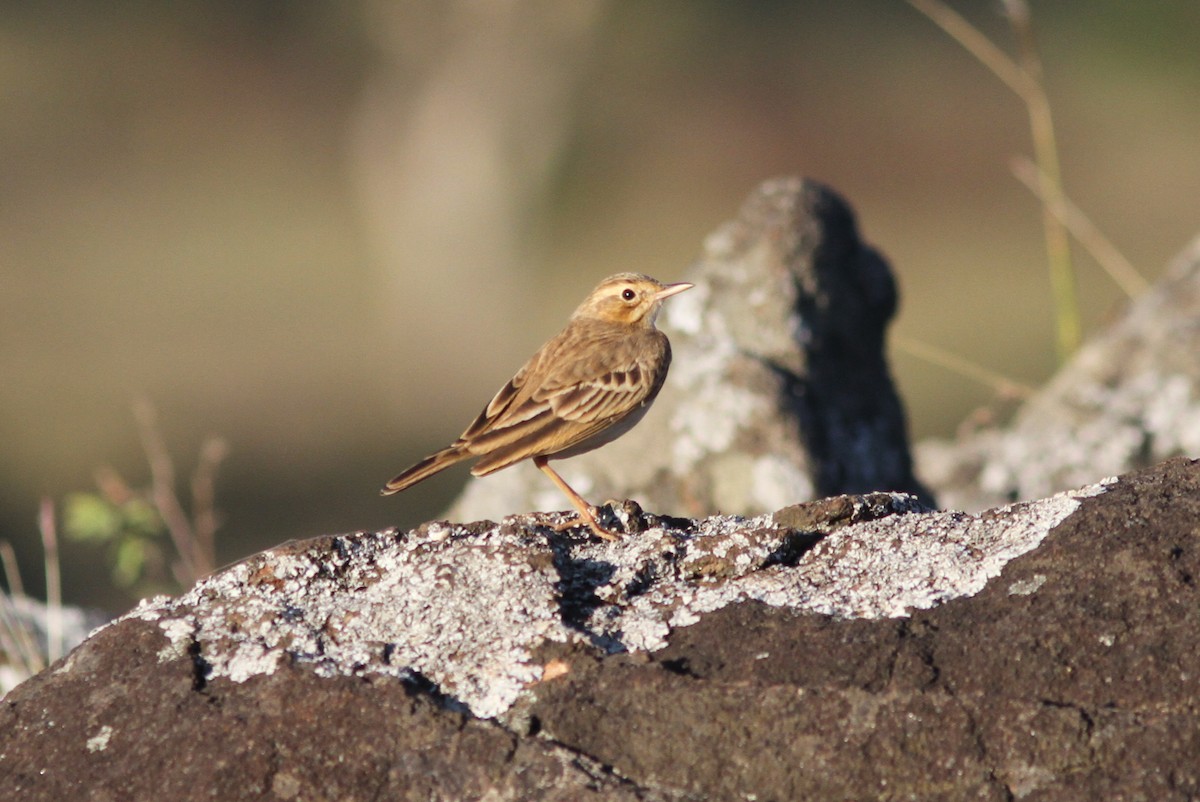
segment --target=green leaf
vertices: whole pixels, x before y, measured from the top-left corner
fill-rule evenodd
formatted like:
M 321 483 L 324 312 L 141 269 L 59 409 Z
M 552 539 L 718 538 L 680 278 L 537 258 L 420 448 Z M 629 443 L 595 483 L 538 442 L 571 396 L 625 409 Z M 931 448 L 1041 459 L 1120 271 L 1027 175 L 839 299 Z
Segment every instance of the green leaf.
M 110 541 L 119 535 L 122 529 L 122 516 L 119 510 L 97 494 L 89 493 L 75 493 L 69 495 L 65 500 L 64 530 L 68 537 L 76 540 L 105 542 Z
M 115 582 L 122 587 L 131 587 L 139 580 L 146 562 L 146 544 L 142 540 L 135 538 L 127 538 L 117 546 L 113 570 L 113 577 Z
M 157 508 L 147 501 L 140 498 L 134 498 L 122 506 L 121 511 L 124 517 L 124 528 L 127 532 L 143 537 L 156 538 L 165 532 L 165 527 Z

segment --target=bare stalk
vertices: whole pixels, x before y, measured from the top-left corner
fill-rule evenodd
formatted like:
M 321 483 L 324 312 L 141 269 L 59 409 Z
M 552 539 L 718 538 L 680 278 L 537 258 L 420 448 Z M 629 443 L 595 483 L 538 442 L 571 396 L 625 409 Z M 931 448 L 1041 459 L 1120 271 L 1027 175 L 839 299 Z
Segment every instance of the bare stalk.
M 1066 228 L 1049 208 L 1061 201 L 1063 194 L 1055 134 L 1049 101 L 1044 89 L 1042 65 L 1035 46 L 1030 11 L 1024 0 L 1003 0 L 1004 11 L 1017 37 L 1021 63 L 1015 61 L 997 47 L 964 18 L 939 0 L 908 0 L 911 6 L 923 14 L 961 45 L 1015 93 L 1025 104 L 1029 118 L 1036 161 L 1039 167 L 1040 195 L 1043 199 L 1043 224 L 1046 242 L 1051 287 L 1055 299 L 1057 348 L 1061 362 L 1077 349 L 1081 339 L 1081 328 L 1069 240 Z
M 0 541 L 0 554 L 3 558 L 4 569 L 8 585 L 8 593 L 0 592 L 0 651 L 5 655 L 20 677 L 28 677 L 45 667 L 45 661 L 22 615 L 16 608 L 14 600 L 25 596 L 14 552 L 9 541 Z
M 1035 391 L 1033 387 L 1010 379 L 996 372 L 987 369 L 954 353 L 922 341 L 893 335 L 892 341 L 895 346 L 904 352 L 989 387 L 1000 397 L 1024 399 L 1033 395 Z
M 939 0 L 908 0 L 913 7 L 929 19 L 963 47 L 1015 93 L 1023 99 L 1035 92 L 1036 88 L 1028 75 L 1006 54 L 989 40 L 968 21 Z
M 0 539 L 0 560 L 2 564 L 10 595 L 14 597 L 21 597 L 25 595 L 24 590 L 14 549 L 9 541 Z
M 196 541 L 197 569 L 202 576 L 215 570 L 215 532 L 220 524 L 215 509 L 215 493 L 214 488 L 216 471 L 228 452 L 228 445 L 223 439 L 214 437 L 207 440 L 202 448 L 198 464 L 192 480 L 193 518 L 193 526 Z
M 176 578 L 184 587 L 189 586 L 201 575 L 197 568 L 196 540 L 194 531 L 176 496 L 174 467 L 158 427 L 156 413 L 151 403 L 145 399 L 138 399 L 134 405 L 134 411 L 138 424 L 144 450 L 151 470 L 152 486 L 151 491 L 154 502 L 168 530 L 180 559 L 180 563 L 172 567 Z
M 32 637 L 28 627 L 22 619 L 21 613 L 16 609 L 10 594 L 0 593 L 0 649 L 12 664 L 21 677 L 31 676 L 45 667 L 45 662 Z
M 1082 337 L 1075 278 L 1067 229 L 1054 213 L 1052 208 L 1062 204 L 1064 197 L 1056 139 L 1049 100 L 1045 92 L 1043 66 L 1037 50 L 1029 8 L 1025 0 L 1004 0 L 1003 7 L 1017 38 L 1023 72 L 1030 77 L 1034 89 L 1025 99 L 1028 111 L 1042 197 L 1047 200 L 1043 203 L 1043 222 L 1050 266 L 1050 277 L 1057 315 L 1058 348 L 1060 361 L 1064 361 L 1079 347 Z
M 63 627 L 61 575 L 53 500 L 45 496 L 41 502 L 38 519 L 38 525 L 43 544 L 47 591 L 47 655 L 49 663 L 53 663 L 62 656 L 63 646 Z
M 1012 163 L 1012 172 L 1062 223 L 1129 298 L 1136 297 L 1148 288 L 1149 283 L 1132 264 L 1103 234 L 1081 210 L 1064 195 L 1053 200 L 1041 194 L 1044 180 L 1035 164 L 1026 157 L 1015 157 Z

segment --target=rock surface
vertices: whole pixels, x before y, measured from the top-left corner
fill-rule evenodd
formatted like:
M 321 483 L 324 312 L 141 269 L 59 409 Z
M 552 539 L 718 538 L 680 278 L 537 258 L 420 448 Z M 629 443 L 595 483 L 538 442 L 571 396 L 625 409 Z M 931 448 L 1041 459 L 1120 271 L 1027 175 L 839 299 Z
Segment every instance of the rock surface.
M 555 515 L 516 516 L 495 525 L 430 524 L 412 532 L 363 533 L 315 539 L 256 556 L 203 582 L 178 599 L 157 598 L 95 634 L 63 661 L 9 694 L 0 707 L 0 786 L 20 799 L 702 799 L 1190 799 L 1200 792 L 1200 587 L 1200 465 L 1177 460 L 1068 494 L 975 515 L 922 511 L 910 497 L 888 494 L 828 499 L 753 518 L 662 519 L 628 506 L 612 512 L 633 532 L 613 545 L 550 532 Z
M 1174 456 L 1200 454 L 1200 290 L 1200 241 L 1199 237 L 1175 259 L 1159 282 L 1130 304 L 1119 320 L 1088 340 L 1079 353 L 1004 426 L 973 431 L 954 442 L 925 442 L 917 450 L 919 471 L 943 505 L 957 509 L 978 510 L 1019 499 L 1034 498 L 1149 465 Z
M 708 236 L 701 257 L 682 277 L 697 286 L 664 304 L 659 326 L 671 339 L 674 357 L 668 381 L 645 419 L 631 433 L 599 450 L 554 465 L 569 483 L 594 503 L 607 498 L 636 498 L 648 508 L 693 517 L 721 512 L 754 516 L 802 501 L 844 493 L 899 491 L 929 498 L 912 473 L 905 415 L 885 361 L 884 334 L 896 310 L 897 293 L 890 269 L 880 254 L 860 240 L 852 209 L 830 188 L 798 179 L 765 181 L 746 201 L 737 217 Z M 447 516 L 456 521 L 499 517 L 519 510 L 562 510 L 565 498 L 540 472 L 525 464 L 469 483 Z

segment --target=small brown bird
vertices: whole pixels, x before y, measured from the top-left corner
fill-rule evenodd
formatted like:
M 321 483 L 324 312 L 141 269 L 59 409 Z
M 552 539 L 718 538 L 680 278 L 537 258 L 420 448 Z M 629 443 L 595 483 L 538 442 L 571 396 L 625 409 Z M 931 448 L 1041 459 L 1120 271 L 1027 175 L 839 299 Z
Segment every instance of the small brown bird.
M 403 490 L 460 461 L 481 457 L 470 473 L 482 477 L 530 457 L 570 500 L 584 522 L 602 539 L 617 539 L 598 523 L 594 509 L 549 466 L 549 460 L 572 457 L 605 445 L 628 431 L 643 417 L 663 385 L 672 358 L 668 338 L 654 326 L 662 301 L 694 286 L 689 283 L 664 284 L 642 274 L 621 273 L 603 280 L 574 312 L 565 328 L 540 348 L 495 397 L 454 443 L 424 459 L 389 481 L 380 493 L 387 495 Z

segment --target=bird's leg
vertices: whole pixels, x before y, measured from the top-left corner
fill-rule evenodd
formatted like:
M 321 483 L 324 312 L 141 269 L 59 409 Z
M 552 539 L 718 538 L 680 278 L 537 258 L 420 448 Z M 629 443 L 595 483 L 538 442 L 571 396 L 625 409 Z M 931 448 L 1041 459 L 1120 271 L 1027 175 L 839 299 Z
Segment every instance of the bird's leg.
M 618 536 L 606 530 L 601 526 L 588 502 L 569 486 L 562 477 L 549 466 L 548 461 L 545 457 L 536 457 L 532 460 L 536 466 L 545 473 L 570 500 L 573 506 L 577 509 L 579 516 L 596 535 L 602 539 L 612 541 L 619 540 Z M 555 527 L 556 531 L 561 531 L 575 524 L 572 520 L 566 524 Z

